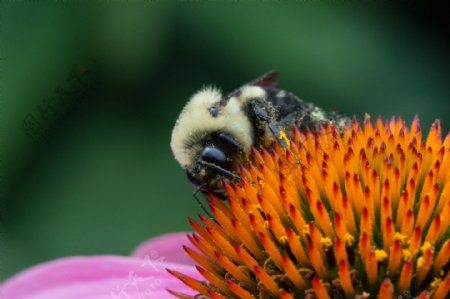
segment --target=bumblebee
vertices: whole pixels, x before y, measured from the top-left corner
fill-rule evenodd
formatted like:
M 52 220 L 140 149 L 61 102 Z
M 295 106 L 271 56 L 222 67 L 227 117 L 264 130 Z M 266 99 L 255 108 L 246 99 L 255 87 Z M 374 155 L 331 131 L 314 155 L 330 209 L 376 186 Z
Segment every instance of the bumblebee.
M 304 130 L 316 131 L 320 125 L 329 122 L 335 123 L 338 128 L 342 130 L 349 118 L 333 112 L 328 112 L 310 103 L 305 102 L 290 92 L 277 88 L 278 72 L 271 71 L 224 96 L 220 90 L 214 87 L 207 87 L 194 94 L 183 109 L 173 129 L 171 140 L 171 148 L 176 159 L 186 172 L 188 178 L 197 189 L 205 193 L 211 192 L 219 195 L 223 195 L 222 181 L 230 181 L 240 179 L 236 172 L 238 166 L 247 160 L 251 152 L 252 147 L 258 148 L 262 147 L 269 148 L 275 141 L 285 145 L 285 141 L 282 137 L 285 131 L 290 138 L 294 127 Z

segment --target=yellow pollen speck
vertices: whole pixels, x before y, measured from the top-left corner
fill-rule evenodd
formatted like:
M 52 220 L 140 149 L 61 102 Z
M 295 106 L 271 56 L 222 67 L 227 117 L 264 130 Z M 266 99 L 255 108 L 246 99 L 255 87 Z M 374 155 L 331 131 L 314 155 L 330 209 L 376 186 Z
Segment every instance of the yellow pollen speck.
M 283 236 L 279 238 L 281 239 L 279 240 L 282 245 L 284 245 L 288 243 L 288 240 L 287 236 Z
M 355 239 L 354 238 L 351 234 L 347 233 L 345 235 L 345 242 L 346 246 L 350 246 L 354 243 Z
M 382 261 L 389 256 L 387 254 L 384 250 L 375 250 L 375 256 L 377 261 Z
M 308 226 L 307 224 L 303 226 L 303 232 L 305 235 L 309 235 L 310 234 L 309 225 Z
M 436 277 L 432 282 L 430 286 L 433 288 L 437 286 L 441 281 L 442 280 Z
M 288 149 L 290 148 L 290 141 L 287 136 L 284 130 L 280 130 L 279 138 L 280 140 L 284 140 Z
M 429 249 L 429 248 L 433 248 L 433 247 L 429 242 L 425 242 L 421 247 L 420 249 L 422 253 L 423 253 Z
M 332 244 L 332 241 L 330 237 L 322 237 L 321 240 L 321 242 L 325 247 L 327 249 L 332 246 L 333 242 Z
M 403 257 L 404 260 L 407 261 L 411 260 L 412 256 L 412 254 L 410 250 L 406 249 L 402 251 Z
M 421 267 L 423 265 L 424 261 L 423 257 L 421 257 L 417 259 L 417 268 Z
M 407 236 L 398 232 L 396 232 L 394 236 L 394 239 L 397 240 L 398 240 L 403 244 L 405 243 Z
M 266 221 L 264 221 L 264 227 L 267 229 L 271 228 L 270 227 L 269 223 L 266 219 Z
M 258 182 L 261 187 L 264 186 L 265 182 L 263 180 L 259 180 Z

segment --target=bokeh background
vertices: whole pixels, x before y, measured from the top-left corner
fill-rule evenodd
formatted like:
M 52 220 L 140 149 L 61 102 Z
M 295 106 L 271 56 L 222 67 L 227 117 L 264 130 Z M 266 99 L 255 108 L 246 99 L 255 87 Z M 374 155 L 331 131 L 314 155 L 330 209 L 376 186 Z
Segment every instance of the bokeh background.
M 347 5 L 271 2 L 257 3 L 253 2 L 201 3 L 197 2 L 120 4 L 107 2 L 94 4 L 73 4 L 1 3 L 1 187 L 0 281 L 36 263 L 68 255 L 127 254 L 142 241 L 167 232 L 189 230 L 186 218 L 201 212 L 191 195 L 193 189 L 174 160 L 169 145 L 171 130 L 179 112 L 191 94 L 206 84 L 215 84 L 229 91 L 271 69 L 279 70 L 282 87 L 317 105 L 361 118 L 366 112 L 374 116 L 401 115 L 409 122 L 416 113 L 420 115 L 425 132 L 435 118 L 440 118 L 446 131 L 450 128 L 450 51 L 448 8 L 441 7 L 363 3 Z

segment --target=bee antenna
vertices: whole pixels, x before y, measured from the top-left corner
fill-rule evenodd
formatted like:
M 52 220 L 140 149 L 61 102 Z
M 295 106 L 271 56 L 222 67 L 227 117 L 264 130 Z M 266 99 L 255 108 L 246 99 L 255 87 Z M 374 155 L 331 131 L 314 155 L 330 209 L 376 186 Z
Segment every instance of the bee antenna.
M 219 166 L 213 163 L 208 162 L 200 160 L 198 162 L 210 168 L 212 168 L 225 175 L 237 181 L 241 180 L 240 179 L 240 176 L 235 174 L 234 173 Z
M 196 201 L 200 207 L 207 215 L 209 217 L 212 219 L 214 219 L 214 218 L 211 214 L 205 207 L 201 201 L 197 196 L 197 195 L 207 184 L 205 183 L 201 185 L 195 188 L 197 189 L 192 194 Z

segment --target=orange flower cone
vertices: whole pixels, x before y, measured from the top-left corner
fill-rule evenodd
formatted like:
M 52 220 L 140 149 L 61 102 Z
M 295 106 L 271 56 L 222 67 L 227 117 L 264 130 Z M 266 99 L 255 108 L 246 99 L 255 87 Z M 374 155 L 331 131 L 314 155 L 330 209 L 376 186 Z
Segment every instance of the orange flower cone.
M 215 219 L 200 217 L 200 222 L 190 221 L 196 232 L 190 238 L 196 249 L 185 248 L 186 253 L 198 263 L 198 269 L 205 280 L 195 280 L 172 270 L 174 275 L 206 298 L 356 298 L 398 298 L 396 296 L 441 299 L 448 298 L 450 287 L 450 229 L 450 136 L 442 139 L 439 121 L 433 124 L 427 137 L 423 138 L 418 118 L 414 119 L 409 129 L 401 118 L 383 122 L 378 118 L 374 124 L 367 116 L 362 125 L 355 120 L 341 133 L 332 125 L 325 125 L 316 133 L 295 130 L 287 150 L 275 144 L 271 153 L 265 150 L 253 151 L 252 163 L 240 169 L 241 183 L 225 184 L 229 202 L 223 202 L 211 194 L 208 201 Z M 179 294 L 178 298 L 194 298 Z

